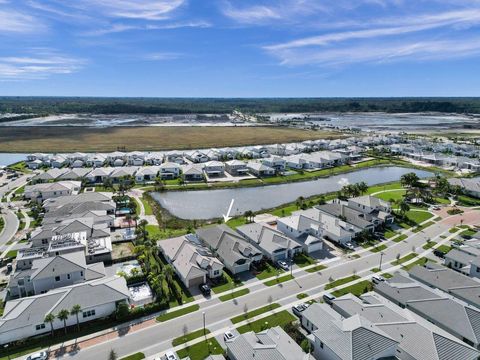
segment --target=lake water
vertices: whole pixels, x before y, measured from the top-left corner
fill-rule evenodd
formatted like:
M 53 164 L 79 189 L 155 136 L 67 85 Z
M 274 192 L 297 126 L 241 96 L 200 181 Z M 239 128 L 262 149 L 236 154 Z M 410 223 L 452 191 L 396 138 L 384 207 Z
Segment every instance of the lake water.
M 26 159 L 27 154 L 23 153 L 0 153 L 0 166 L 6 166 Z
M 414 171 L 421 179 L 434 175 L 427 171 L 397 167 L 381 167 L 364 169 L 349 173 L 316 180 L 275 185 L 243 188 L 196 191 L 176 191 L 157 193 L 152 194 L 155 200 L 174 215 L 183 219 L 208 219 L 220 217 L 227 212 L 232 199 L 235 199 L 231 215 L 240 215 L 249 210 L 256 211 L 271 208 L 294 201 L 300 196 L 309 197 L 314 195 L 336 191 L 341 189 L 343 185 L 356 183 L 364 181 L 369 185 L 374 185 L 399 180 L 402 175 Z

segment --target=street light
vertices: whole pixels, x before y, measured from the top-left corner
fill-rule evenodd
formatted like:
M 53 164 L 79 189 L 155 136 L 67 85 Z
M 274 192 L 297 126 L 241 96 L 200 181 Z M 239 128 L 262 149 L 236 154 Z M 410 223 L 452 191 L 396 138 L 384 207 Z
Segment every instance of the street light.
M 8 352 L 8 347 L 9 345 L 10 344 L 5 344 L 4 347 L 5 351 Z M 7 357 L 8 355 L 8 360 L 10 360 L 10 355 L 9 352 L 8 354 Z
M 381 252 L 380 254 L 380 258 L 379 269 L 381 271 L 382 264 L 382 260 L 384 253 L 385 252 Z
M 206 316 L 205 312 L 202 312 L 203 318 L 203 330 L 205 339 L 206 341 Z

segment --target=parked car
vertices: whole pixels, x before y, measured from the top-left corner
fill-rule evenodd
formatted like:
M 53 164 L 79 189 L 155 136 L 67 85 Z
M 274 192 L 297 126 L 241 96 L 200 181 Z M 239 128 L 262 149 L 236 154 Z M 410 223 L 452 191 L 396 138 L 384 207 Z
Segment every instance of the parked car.
M 48 359 L 48 355 L 47 352 L 43 351 L 42 352 L 36 353 L 31 355 L 26 358 L 26 360 L 44 360 Z
M 292 307 L 292 311 L 297 317 L 301 317 L 302 316 L 301 313 L 305 310 L 311 305 L 306 303 L 302 303 L 297 305 L 296 305 Z
M 178 358 L 175 354 L 174 352 L 170 351 L 166 353 L 165 352 L 164 359 L 167 360 L 178 360 Z
M 434 255 L 441 258 L 444 258 L 445 255 L 441 250 L 435 249 L 433 252 Z
M 233 333 L 229 331 L 226 331 L 224 334 L 224 340 L 227 341 L 228 341 L 234 338 L 235 337 Z
M 375 275 L 372 277 L 372 281 L 376 284 L 381 283 L 379 282 L 384 282 L 385 280 L 386 279 L 379 275 Z
M 277 265 L 284 270 L 287 271 L 289 270 L 289 266 L 286 261 L 282 260 L 278 260 L 280 261 L 277 261 Z
M 204 296 L 210 296 L 211 292 L 211 289 L 209 285 L 205 284 L 201 284 L 199 287 L 200 290 Z
M 334 300 L 336 299 L 336 297 L 329 293 L 327 293 L 323 295 L 323 299 L 327 304 L 332 305 Z
M 7 273 L 11 273 L 13 269 L 13 267 L 11 263 L 8 263 L 7 266 Z
M 348 242 L 344 245 L 346 249 L 351 250 L 355 250 L 355 249 L 354 245 L 350 242 Z

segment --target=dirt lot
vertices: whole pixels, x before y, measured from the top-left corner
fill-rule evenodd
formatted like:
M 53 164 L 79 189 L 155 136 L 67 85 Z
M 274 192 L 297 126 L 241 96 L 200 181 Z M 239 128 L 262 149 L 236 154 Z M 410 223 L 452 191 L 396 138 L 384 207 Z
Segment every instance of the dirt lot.
M 103 152 L 114 151 L 125 146 L 126 151 L 141 150 L 158 150 L 204 148 L 215 147 L 282 143 L 324 138 L 339 138 L 341 134 L 324 131 L 311 131 L 296 129 L 268 127 L 123 127 L 101 128 L 68 127 L 0 127 L 0 152 L 73 152 L 77 151 L 90 152 Z
M 127 258 L 134 255 L 134 246 L 132 242 L 126 242 L 122 243 L 116 243 L 112 244 L 112 258 L 114 261 L 117 260 Z

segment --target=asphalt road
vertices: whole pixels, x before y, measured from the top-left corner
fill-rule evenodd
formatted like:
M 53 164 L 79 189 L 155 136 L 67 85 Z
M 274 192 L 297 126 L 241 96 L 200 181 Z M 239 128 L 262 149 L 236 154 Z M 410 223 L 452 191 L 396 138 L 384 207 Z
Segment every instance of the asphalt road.
M 221 302 L 216 298 L 200 303 L 201 310 L 170 321 L 153 325 L 131 333 L 124 334 L 120 337 L 83 349 L 75 353 L 67 353 L 64 357 L 78 360 L 107 359 L 111 349 L 115 350 L 120 357 L 139 351 L 143 351 L 146 356 L 151 356 L 165 351 L 172 348 L 171 340 L 183 334 L 183 328 L 186 324 L 189 332 L 203 327 L 203 320 L 202 311 L 206 316 L 206 327 L 213 332 L 217 330 L 235 327 L 228 320 L 234 316 L 242 314 L 245 305 L 251 310 L 268 304 L 268 297 L 272 297 L 273 301 L 282 305 L 292 304 L 298 302 L 296 295 L 300 293 L 306 293 L 310 295 L 319 294 L 328 282 L 330 277 L 336 279 L 351 275 L 355 272 L 360 276 L 373 275 L 369 270 L 380 265 L 380 253 L 365 252 L 359 259 L 348 260 L 343 258 L 331 262 L 328 268 L 318 273 L 309 273 L 302 271 L 297 273 L 294 280 L 272 287 L 267 287 L 262 284 L 256 284 L 250 287 L 250 293 L 239 298 L 235 301 Z M 399 243 L 391 243 L 384 252 L 382 270 L 387 270 L 398 254 L 405 255 L 413 251 L 422 252 L 421 246 L 426 243 L 427 238 L 438 241 L 440 235 L 444 233 L 448 234 L 449 224 L 439 222 Z

